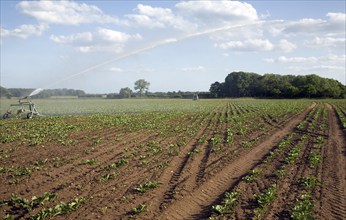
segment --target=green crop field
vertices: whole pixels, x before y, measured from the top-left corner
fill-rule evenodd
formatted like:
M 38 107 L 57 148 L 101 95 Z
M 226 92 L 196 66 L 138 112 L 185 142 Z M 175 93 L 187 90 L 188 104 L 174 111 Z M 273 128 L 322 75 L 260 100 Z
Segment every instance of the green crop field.
M 35 105 L 40 114 L 48 116 L 53 115 L 70 115 L 93 114 L 127 113 L 146 112 L 183 112 L 206 111 L 212 109 L 216 106 L 229 103 L 230 102 L 239 104 L 245 107 L 248 106 L 252 108 L 260 108 L 266 106 L 269 108 L 276 105 L 281 106 L 295 106 L 311 102 L 310 100 L 269 100 L 247 99 L 218 99 L 193 101 L 189 99 L 90 99 L 50 98 L 48 99 L 35 99 L 31 100 Z M 18 103 L 17 99 L 11 98 L 13 99 L 0 99 L 0 111 L 2 114 L 6 112 L 10 105 Z M 17 108 L 13 107 L 14 113 Z
M 57 99 L 51 98 L 49 99 L 33 99 L 32 102 L 34 102 L 38 111 L 43 115 L 71 115 L 109 113 L 124 113 L 147 112 L 156 112 L 179 111 L 202 111 L 209 106 L 210 107 L 221 101 L 214 101 L 202 100 L 198 102 L 193 102 L 192 100 L 178 99 L 65 99 L 61 98 Z M 14 99 L 1 99 L 1 105 L 0 109 L 3 114 L 11 106 L 9 104 L 18 103 L 18 100 Z
M 108 219 L 176 219 L 181 215 L 194 218 L 227 219 L 242 218 L 253 219 L 272 219 L 276 216 L 299 219 L 303 216 L 309 218 L 323 219 L 338 212 L 331 212 L 331 201 L 343 201 L 345 169 L 339 168 L 346 164 L 344 155 L 346 127 L 346 102 L 342 100 L 307 100 L 215 99 L 194 101 L 181 99 L 125 99 L 121 100 L 99 99 L 32 99 L 43 116 L 26 119 L 24 115 L 0 121 L 0 216 L 4 219 L 89 219 L 93 218 Z M 1 99 L 1 111 L 5 112 L 9 105 L 18 101 Z M 336 193 L 330 193 L 331 186 Z

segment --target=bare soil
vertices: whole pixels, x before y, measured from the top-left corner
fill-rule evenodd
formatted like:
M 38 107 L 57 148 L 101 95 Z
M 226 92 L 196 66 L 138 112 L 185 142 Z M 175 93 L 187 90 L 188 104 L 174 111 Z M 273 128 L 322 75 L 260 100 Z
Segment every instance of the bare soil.
M 7 159 L 1 161 L 2 167 L 28 167 L 32 169 L 29 175 L 15 179 L 5 174 L 0 174 L 0 201 L 8 200 L 14 194 L 27 199 L 48 192 L 58 194 L 57 201 L 43 204 L 42 208 L 54 207 L 60 200 L 66 202 L 82 197 L 86 199 L 82 206 L 67 215 L 54 217 L 58 219 L 205 219 L 211 216 L 223 219 L 212 211 L 212 206 L 220 203 L 225 193 L 238 188 L 243 194 L 234 210 L 225 218 L 240 219 L 254 219 L 253 211 L 257 206 L 254 194 L 258 194 L 275 182 L 281 185 L 277 193 L 278 199 L 273 202 L 265 214 L 264 219 L 289 219 L 292 206 L 304 190 L 298 183 L 302 177 L 314 175 L 321 180 L 313 193 L 315 207 L 312 215 L 317 219 L 346 219 L 346 139 L 337 115 L 332 105 L 326 104 L 328 114 L 327 121 L 328 129 L 324 131 L 318 128 L 322 122 L 321 118 L 317 120 L 317 127 L 309 127 L 314 118 L 309 113 L 317 109 L 317 104 L 313 103 L 307 109 L 295 115 L 289 115 L 281 120 L 268 116 L 262 116 L 267 125 L 261 130 L 257 130 L 247 133 L 248 140 L 256 140 L 253 146 L 248 148 L 242 147 L 240 137 L 236 138 L 232 144 L 227 144 L 225 140 L 228 123 L 224 120 L 228 114 L 241 114 L 252 110 L 238 108 L 230 110 L 217 108 L 204 118 L 175 122 L 184 126 L 191 124 L 199 125 L 198 130 L 191 135 L 184 138 L 184 146 L 172 147 L 172 143 L 178 143 L 182 137 L 173 133 L 165 136 L 147 131 L 129 131 L 125 128 L 103 129 L 90 133 L 81 131 L 73 136 L 77 143 L 69 147 L 53 143 L 35 147 L 27 147 L 10 155 Z M 299 144 L 303 146 L 298 162 L 287 167 L 287 175 L 280 180 L 274 174 L 285 163 L 284 158 L 294 146 Z M 270 151 L 275 150 L 280 142 L 289 135 L 294 135 L 292 143 L 271 162 L 265 163 Z M 8 214 L 13 214 L 19 219 L 27 219 L 41 209 L 33 210 L 29 213 L 11 209 L 12 208 L 3 204 L 0 208 L 0 218 L 4 217 Z M 246 183 L 243 178 L 252 169 L 262 170 L 260 177 L 254 183 Z M 321 154 L 322 158 L 316 169 L 310 169 L 309 156 L 312 150 Z M 159 182 L 158 186 L 144 193 L 134 190 L 141 184 L 146 184 L 149 180 Z M 220 130 L 222 152 L 216 152 L 210 140 Z M 174 155 L 151 152 L 147 144 L 155 145 Z M 323 136 L 326 141 L 322 148 L 315 148 L 317 136 Z M 144 203 L 146 207 L 142 213 L 135 213 L 132 209 Z M 102 141 L 94 146 L 90 140 L 95 136 L 102 137 Z M 43 160 L 49 158 L 42 166 L 35 165 L 34 161 Z M 1 149 L 10 149 L 16 146 L 12 144 L 4 144 Z M 297 130 L 297 125 L 306 120 L 306 126 Z M 113 164 L 118 164 L 115 170 L 108 167 Z M 304 140 L 304 134 L 309 135 L 310 139 Z M 174 150 L 179 150 L 179 154 L 174 154 Z M 112 178 L 104 179 L 107 175 Z M 206 141 L 202 142 L 203 137 Z
M 345 135 L 342 131 L 335 111 L 331 105 L 327 104 L 328 110 L 328 114 L 330 119 L 328 124 L 329 126 L 329 137 L 327 145 L 324 149 L 324 153 L 322 175 L 322 184 L 321 217 L 324 219 L 346 219 L 346 144 Z

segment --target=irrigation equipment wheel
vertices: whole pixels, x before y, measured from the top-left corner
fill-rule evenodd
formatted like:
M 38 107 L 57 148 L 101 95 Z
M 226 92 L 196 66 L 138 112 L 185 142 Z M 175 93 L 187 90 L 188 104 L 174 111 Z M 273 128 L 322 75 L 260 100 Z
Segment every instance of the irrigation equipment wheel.
M 27 118 L 30 119 L 33 117 L 33 113 L 31 112 L 30 111 L 27 115 Z
M 9 118 L 10 115 L 7 113 L 6 112 L 3 116 L 3 119 L 5 119 Z

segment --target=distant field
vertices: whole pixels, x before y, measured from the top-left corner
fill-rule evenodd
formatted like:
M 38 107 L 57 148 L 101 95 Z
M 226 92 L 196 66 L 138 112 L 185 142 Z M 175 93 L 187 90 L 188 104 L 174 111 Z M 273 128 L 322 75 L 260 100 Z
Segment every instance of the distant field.
M 346 219 L 346 194 L 346 158 L 345 154 L 346 138 L 346 100 L 265 100 L 247 99 L 193 100 L 147 99 L 112 100 L 98 99 L 47 99 L 34 101 L 39 111 L 46 116 L 30 119 L 14 118 L 0 121 L 0 219 L 203 219 L 304 219 Z M 1 109 L 10 104 L 10 100 L 1 100 Z M 52 117 L 48 115 L 61 115 Z
M 203 111 L 212 108 L 216 105 L 229 102 L 229 99 L 202 100 L 195 101 L 188 99 L 82 99 L 60 98 L 57 99 L 53 98 L 48 99 L 32 99 L 32 101 L 41 115 L 69 115 L 90 114 L 99 113 L 103 114 L 116 113 L 154 112 L 185 111 L 183 112 Z M 267 100 L 245 99 L 233 99 L 232 102 L 238 103 L 255 107 L 264 105 L 269 107 L 276 104 L 288 102 L 297 104 L 299 103 L 310 102 L 305 100 L 296 100 L 292 101 L 282 100 L 273 101 Z M 18 103 L 18 99 L 0 99 L 0 111 L 1 115 L 4 114 L 11 104 Z M 14 107 L 15 111 L 18 108 Z
M 60 98 L 57 99 L 53 98 L 48 99 L 33 99 L 32 102 L 35 103 L 37 110 L 43 115 L 72 115 L 81 114 L 104 113 L 125 113 L 142 112 L 165 111 L 194 111 L 209 105 L 213 105 L 210 102 L 206 101 L 195 102 L 191 100 L 177 99 L 82 99 Z M 18 99 L 1 99 L 0 111 L 2 115 L 11 106 L 9 104 L 18 103 Z

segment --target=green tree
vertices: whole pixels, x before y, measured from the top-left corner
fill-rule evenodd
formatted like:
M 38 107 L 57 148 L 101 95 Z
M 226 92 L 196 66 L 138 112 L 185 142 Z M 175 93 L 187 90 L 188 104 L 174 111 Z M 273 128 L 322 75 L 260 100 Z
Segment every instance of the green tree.
M 316 85 L 311 84 L 307 84 L 304 88 L 305 89 L 304 91 L 306 96 L 310 98 L 312 97 L 316 97 L 314 96 L 316 95 L 318 91 L 316 87 L 314 86 Z
M 129 87 L 124 87 L 126 88 L 121 88 L 119 92 L 120 97 L 123 98 L 131 98 L 131 96 L 133 92 Z
M 214 96 L 212 97 L 219 98 L 224 97 L 224 83 L 219 83 L 217 80 L 215 83 L 211 84 L 209 91 L 210 91 L 210 93 Z
M 11 98 L 11 93 L 5 88 L 1 86 L 0 87 L 0 96 L 3 97 Z
M 316 98 L 346 98 L 346 87 L 336 80 L 324 78 L 314 74 L 303 76 L 284 75 L 272 74 L 272 73 L 261 76 L 255 73 L 239 72 L 232 72 L 225 78 L 225 82 L 222 83 L 216 82 L 212 84 L 209 91 L 215 97 L 219 97 L 218 94 L 221 86 L 223 97 L 262 97 L 285 98 L 297 98 L 301 97 Z
M 224 87 L 225 95 L 228 97 L 246 97 L 255 96 L 254 91 L 254 87 L 255 83 L 258 79 L 260 77 L 259 75 L 255 73 L 239 72 L 231 72 L 225 79 Z
M 143 79 L 140 79 L 136 81 L 135 84 L 134 88 L 136 91 L 137 89 L 140 96 L 141 97 L 143 96 L 144 92 L 147 92 L 149 88 L 150 84 L 150 83 Z

